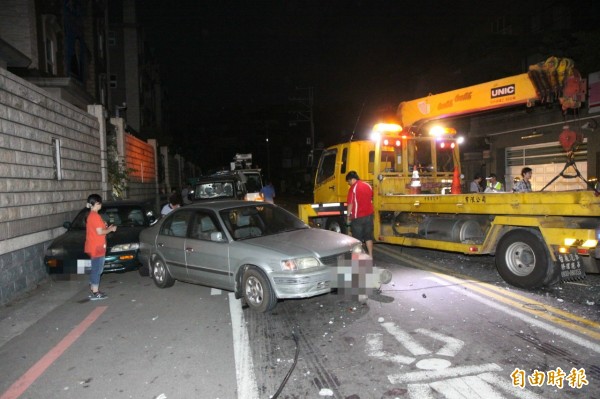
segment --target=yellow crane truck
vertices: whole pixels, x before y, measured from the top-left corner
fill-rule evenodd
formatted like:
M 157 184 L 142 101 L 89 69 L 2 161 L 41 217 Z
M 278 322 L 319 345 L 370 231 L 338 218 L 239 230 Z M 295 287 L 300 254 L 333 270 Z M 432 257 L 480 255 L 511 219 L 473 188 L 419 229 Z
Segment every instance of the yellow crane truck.
M 314 203 L 299 205 L 299 216 L 310 225 L 345 232 L 346 198 L 348 187 L 344 177 L 349 170 L 356 170 L 361 178 L 373 185 L 375 214 L 374 237 L 379 242 L 477 255 L 494 255 L 499 274 L 507 283 L 524 288 L 532 288 L 585 278 L 585 272 L 598 273 L 600 226 L 600 198 L 590 182 L 582 178 L 591 189 L 559 192 L 499 193 L 460 193 L 460 139 L 448 128 L 424 133 L 425 128 L 450 116 L 464 115 L 504 107 L 524 105 L 530 107 L 549 102 L 560 102 L 564 110 L 579 107 L 585 96 L 585 84 L 569 60 L 552 57 L 545 62 L 532 66 L 527 73 L 402 103 L 398 107 L 397 117 L 401 124 L 377 124 L 373 130 L 372 140 L 354 141 L 331 146 L 323 151 L 316 171 L 314 185 Z M 581 140 L 581 135 L 567 130 L 560 138 L 569 158 Z

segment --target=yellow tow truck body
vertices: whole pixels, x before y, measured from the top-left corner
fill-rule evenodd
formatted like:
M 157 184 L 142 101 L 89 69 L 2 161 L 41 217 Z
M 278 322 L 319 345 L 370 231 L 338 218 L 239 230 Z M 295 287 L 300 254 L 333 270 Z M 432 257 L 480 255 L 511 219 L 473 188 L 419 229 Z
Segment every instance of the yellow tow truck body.
M 561 101 L 563 108 L 578 108 L 584 96 L 585 82 L 581 81 L 571 61 L 552 57 L 546 63 L 532 66 L 528 73 L 401 103 L 397 115 L 402 124 L 402 129 L 391 130 L 382 125 L 375 127 L 373 140 L 352 142 L 331 146 L 323 152 L 315 175 L 314 204 L 299 204 L 299 216 L 312 226 L 345 232 L 345 204 L 348 186 L 345 180 L 346 173 L 353 170 L 373 186 L 375 216 L 374 237 L 379 242 L 477 255 L 495 255 L 498 272 L 508 282 L 518 287 L 531 288 L 584 278 L 586 272 L 598 273 L 600 226 L 600 198 L 596 189 L 560 192 L 505 193 L 460 193 L 460 139 L 451 134 L 428 135 L 423 132 L 423 125 L 434 120 L 520 104 L 530 107 L 542 103 Z

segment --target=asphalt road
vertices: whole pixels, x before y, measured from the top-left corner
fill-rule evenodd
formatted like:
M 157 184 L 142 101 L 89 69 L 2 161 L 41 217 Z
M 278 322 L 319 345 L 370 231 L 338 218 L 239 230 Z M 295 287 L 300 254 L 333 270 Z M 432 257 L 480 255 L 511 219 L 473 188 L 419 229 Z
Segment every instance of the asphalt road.
M 505 398 L 600 398 L 600 292 L 600 279 L 594 275 L 583 281 L 529 293 L 506 285 L 496 274 L 491 257 L 474 257 L 376 244 L 375 264 L 393 271 L 393 280 L 362 304 L 354 298 L 337 294 L 280 302 L 272 313 L 259 314 L 243 308 L 229 293 L 179 282 L 169 289 L 157 289 L 149 278 L 133 273 L 103 275 L 103 287 L 110 299 L 93 302 L 87 301 L 87 282 L 83 279 L 51 282 L 24 299 L 0 311 L 0 399 L 15 398 L 271 398 L 280 389 L 280 398 Z

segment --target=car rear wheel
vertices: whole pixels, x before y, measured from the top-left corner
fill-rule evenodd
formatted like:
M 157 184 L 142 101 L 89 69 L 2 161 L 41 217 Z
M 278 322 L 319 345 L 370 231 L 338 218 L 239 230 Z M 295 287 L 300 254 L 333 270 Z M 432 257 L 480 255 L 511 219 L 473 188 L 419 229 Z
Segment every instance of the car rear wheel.
M 170 274 L 164 262 L 160 259 L 156 259 L 153 263 L 153 268 L 152 277 L 155 284 L 157 286 L 160 288 L 167 288 L 172 286 L 175 281 Z
M 268 280 L 261 271 L 254 268 L 249 268 L 244 272 L 243 279 L 243 290 L 244 298 L 249 307 L 256 311 L 263 313 L 271 310 L 277 305 L 277 298 Z

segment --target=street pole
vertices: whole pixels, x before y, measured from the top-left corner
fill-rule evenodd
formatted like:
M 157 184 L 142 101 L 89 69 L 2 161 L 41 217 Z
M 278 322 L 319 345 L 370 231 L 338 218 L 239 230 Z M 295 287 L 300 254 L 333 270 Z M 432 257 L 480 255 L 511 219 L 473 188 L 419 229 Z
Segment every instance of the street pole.
M 313 113 L 314 99 L 314 87 L 301 88 L 297 87 L 296 90 L 307 90 L 307 97 L 291 98 L 289 99 L 296 102 L 302 106 L 301 108 L 295 111 L 296 119 L 292 122 L 309 122 L 310 130 L 310 149 L 312 154 L 315 148 L 315 134 Z
M 270 152 L 269 133 L 269 126 L 267 122 L 266 129 L 266 136 L 267 156 L 267 175 L 269 180 L 271 179 L 270 166 Z

